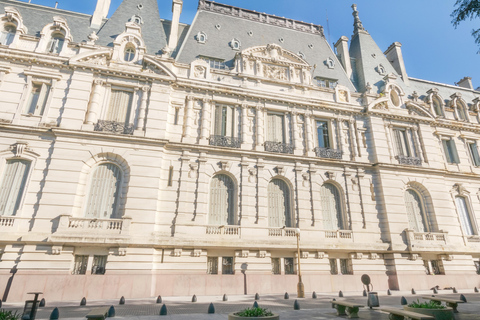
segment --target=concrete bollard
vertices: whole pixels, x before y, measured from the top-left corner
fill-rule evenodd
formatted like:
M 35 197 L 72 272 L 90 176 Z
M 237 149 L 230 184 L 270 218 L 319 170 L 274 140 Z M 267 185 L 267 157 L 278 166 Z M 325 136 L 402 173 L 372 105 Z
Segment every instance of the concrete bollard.
M 223 301 L 228 301 L 228 297 L 225 293 L 223 296 Z
M 197 298 L 196 295 L 193 295 L 191 302 L 194 302 L 192 303 L 197 302 Z
M 401 298 L 401 305 L 407 305 L 408 303 L 405 297 L 403 295 Z
M 160 294 L 157 298 L 156 303 L 158 304 L 162 303 L 162 298 Z
M 390 289 L 387 290 L 387 295 L 389 295 L 389 296 L 393 294 L 391 293 Z
M 333 302 L 332 304 L 332 308 L 335 308 L 335 304 Z M 333 297 L 332 301 L 336 301 L 335 297 L 334 299 Z
M 209 307 L 208 308 L 208 312 L 206 313 L 210 314 L 214 314 L 215 312 L 215 308 L 213 304 L 214 303 L 210 303 Z
M 315 299 L 317 299 L 317 295 L 315 291 L 312 293 L 312 298 Z
M 165 304 L 163 304 L 160 311 L 160 316 L 166 316 L 167 314 L 167 309 Z
M 110 307 L 108 311 L 107 317 L 112 318 L 110 317 L 115 317 L 115 312 L 116 314 L 115 309 L 113 305 L 111 306 Z
M 258 301 L 254 301 L 253 306 L 253 308 L 259 308 L 259 306 L 257 302 Z
M 411 292 L 414 296 L 416 293 L 415 289 L 413 288 L 412 287 Z
M 289 294 L 286 292 L 284 295 L 284 299 L 289 299 Z
M 455 286 L 453 289 L 453 293 L 458 293 L 457 289 L 456 288 Z
M 123 295 L 120 299 L 119 304 L 120 305 L 124 305 L 125 303 L 125 299 Z
M 479 290 L 476 286 L 474 289 L 475 294 L 476 293 L 480 292 L 479 291 Z
M 363 290 L 363 296 L 366 297 L 367 295 L 367 291 L 365 290 Z
M 438 289 L 437 291 L 436 287 L 433 288 L 433 293 L 436 294 L 438 294 Z
M 294 310 L 300 310 L 300 305 L 298 301 L 299 300 L 295 300 L 294 305 Z
M 2 308 L 2 300 L 0 298 L 0 308 Z
M 340 297 L 344 297 L 342 290 L 341 292 L 340 290 L 338 296 Z
M 467 301 L 466 297 L 462 294 L 461 293 L 459 301 L 460 300 L 464 302 L 467 303 Z
M 50 315 L 50 318 L 48 319 L 53 320 L 58 320 L 59 318 L 59 309 L 56 307 L 55 307 Z
M 86 306 L 87 302 L 85 297 L 83 297 L 80 303 L 80 306 Z
M 260 300 L 260 297 L 258 293 L 256 293 L 255 296 L 255 300 Z
M 40 308 L 45 307 L 46 303 L 45 299 L 43 298 L 42 298 L 39 304 L 39 306 Z

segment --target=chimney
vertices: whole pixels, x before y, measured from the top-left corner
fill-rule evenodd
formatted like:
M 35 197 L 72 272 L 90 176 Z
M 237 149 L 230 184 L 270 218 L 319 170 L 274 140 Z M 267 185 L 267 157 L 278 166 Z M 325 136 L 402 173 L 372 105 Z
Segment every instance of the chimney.
M 336 42 L 335 47 L 339 56 L 340 56 L 340 60 L 346 72 L 350 80 L 352 76 L 352 71 L 351 60 L 348 47 L 348 38 L 345 36 L 343 36 Z
M 402 44 L 398 42 L 394 42 L 384 53 L 389 61 L 392 65 L 396 71 L 402 78 L 405 84 L 409 86 L 409 81 L 405 66 L 401 49 Z
M 100 28 L 103 22 L 103 21 L 107 16 L 110 8 L 111 0 L 97 0 L 97 5 L 94 13 L 91 19 L 91 23 L 90 28 L 96 29 Z
M 469 89 L 473 90 L 474 89 L 473 86 L 471 79 L 473 79 L 470 77 L 465 77 L 456 83 L 460 87 Z
M 183 4 L 183 0 L 173 0 L 172 7 L 172 11 L 173 15 L 172 16 L 171 27 L 168 46 L 171 51 L 175 50 L 177 46 L 178 42 L 178 35 L 179 25 L 180 15 L 182 11 Z

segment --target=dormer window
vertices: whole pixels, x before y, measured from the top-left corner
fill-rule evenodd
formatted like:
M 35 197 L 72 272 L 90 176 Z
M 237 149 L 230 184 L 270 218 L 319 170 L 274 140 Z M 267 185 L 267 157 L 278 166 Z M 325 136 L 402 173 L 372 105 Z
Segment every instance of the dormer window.
M 60 33 L 53 33 L 50 42 L 48 46 L 48 52 L 51 53 L 59 54 L 62 51 L 65 39 L 64 35 Z
M 324 88 L 329 88 L 333 89 L 337 87 L 338 81 L 337 80 L 321 78 L 319 77 L 315 77 L 315 80 L 318 86 Z
M 9 45 L 13 42 L 16 32 L 16 26 L 7 24 L 5 24 L 0 34 L 0 44 L 8 46 Z
M 467 121 L 466 111 L 467 112 L 468 112 L 463 102 L 459 101 L 457 103 L 457 111 L 459 120 L 463 121 Z
M 136 49 L 131 46 L 127 46 L 125 50 L 125 53 L 124 58 L 125 62 L 132 62 L 135 57 L 136 51 L 134 50 Z
M 234 50 L 240 50 L 241 44 L 239 40 L 237 39 L 232 39 L 232 41 L 230 43 L 231 48 Z
M 433 102 L 433 108 L 437 116 L 443 116 L 443 112 L 442 103 L 440 99 L 436 96 L 434 96 L 433 99 L 432 104 Z
M 390 99 L 393 105 L 397 107 L 399 107 L 401 102 L 400 103 L 400 98 L 398 92 L 393 87 L 392 90 L 390 92 Z
M 207 39 L 207 35 L 203 32 L 199 32 L 196 36 L 196 38 L 197 42 L 202 44 L 206 43 Z

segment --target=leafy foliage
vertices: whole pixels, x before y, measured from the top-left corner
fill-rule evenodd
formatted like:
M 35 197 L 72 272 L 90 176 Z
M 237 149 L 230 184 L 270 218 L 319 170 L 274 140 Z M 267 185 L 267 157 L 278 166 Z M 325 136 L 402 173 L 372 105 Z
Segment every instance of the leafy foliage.
M 480 0 L 457 0 L 455 4 L 456 8 L 451 15 L 453 19 L 452 22 L 455 28 L 463 21 L 469 18 L 471 20 L 475 19 L 480 17 Z M 475 39 L 475 43 L 477 43 L 480 47 L 480 29 L 475 29 L 477 30 L 472 30 L 472 35 Z M 477 52 L 480 53 L 480 50 Z
M 408 307 L 413 308 L 433 309 L 445 309 L 446 307 L 434 301 L 422 302 L 422 303 L 417 299 L 416 303 L 415 301 L 408 305 Z
M 273 313 L 268 310 L 269 309 L 265 309 L 258 307 L 256 308 L 248 308 L 241 311 L 237 313 L 235 313 L 235 315 L 243 317 L 262 317 L 273 316 Z
M 15 310 L 15 313 L 11 312 L 13 311 L 2 310 L 4 309 L 0 310 L 0 320 L 19 320 L 20 318 L 20 314 L 18 314 Z

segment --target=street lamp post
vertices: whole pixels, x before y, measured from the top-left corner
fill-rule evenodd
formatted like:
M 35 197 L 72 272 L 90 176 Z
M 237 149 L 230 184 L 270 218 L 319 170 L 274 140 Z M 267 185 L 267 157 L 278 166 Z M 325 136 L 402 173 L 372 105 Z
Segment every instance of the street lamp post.
M 302 281 L 301 271 L 300 258 L 300 243 L 299 245 L 300 237 L 300 229 L 298 228 L 296 229 L 297 245 L 298 271 L 298 276 L 297 293 L 297 297 L 300 298 L 305 298 L 305 292 L 304 285 Z

